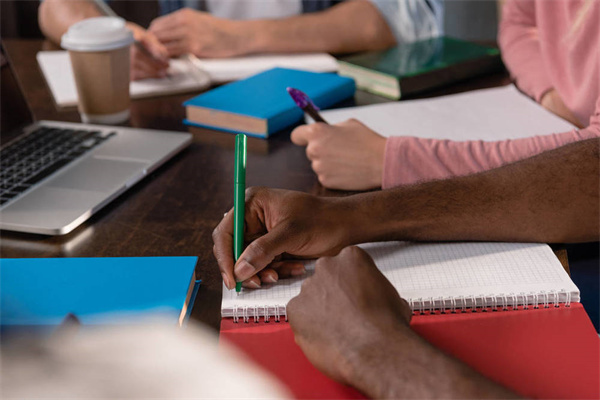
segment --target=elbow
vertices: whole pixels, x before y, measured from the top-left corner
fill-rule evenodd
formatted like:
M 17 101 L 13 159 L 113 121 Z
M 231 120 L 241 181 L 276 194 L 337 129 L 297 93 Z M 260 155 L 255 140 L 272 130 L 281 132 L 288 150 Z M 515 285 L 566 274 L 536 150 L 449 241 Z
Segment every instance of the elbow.
M 45 37 L 51 40 L 56 41 L 52 34 L 51 23 L 52 18 L 51 16 L 54 0 L 45 0 L 41 1 L 38 9 L 38 17 L 39 27 Z
M 63 0 L 44 0 L 40 2 L 38 10 L 38 21 L 40 29 L 46 38 L 57 44 L 60 44 L 62 34 L 66 31 L 67 27 L 61 27 L 60 22 L 60 16 Z
M 396 40 L 391 28 L 386 20 L 377 7 L 377 6 L 369 1 L 364 1 L 356 3 L 358 7 L 359 3 L 363 11 L 359 13 L 362 17 L 363 15 L 361 28 L 364 47 L 359 51 L 370 50 L 382 50 L 390 47 L 396 44 Z

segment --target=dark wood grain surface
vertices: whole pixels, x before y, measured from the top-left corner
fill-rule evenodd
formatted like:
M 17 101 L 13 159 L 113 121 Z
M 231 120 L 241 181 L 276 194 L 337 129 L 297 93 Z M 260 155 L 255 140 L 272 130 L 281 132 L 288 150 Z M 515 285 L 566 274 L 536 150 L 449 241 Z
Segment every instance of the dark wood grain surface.
M 73 232 L 65 236 L 52 237 L 14 233 L 6 231 L 0 233 L 0 253 L 2 257 L 109 257 L 138 256 L 199 256 L 197 274 L 203 281 L 191 316 L 217 330 L 220 322 L 221 279 L 212 251 L 211 233 L 226 211 L 232 207 L 233 179 L 234 136 L 205 129 L 189 128 L 181 123 L 185 113 L 181 103 L 196 94 L 178 95 L 133 101 L 128 126 L 191 132 L 194 138 L 191 146 L 133 188 L 99 212 Z M 298 190 L 320 195 L 345 195 L 323 189 L 310 168 L 303 149 L 291 144 L 288 130 L 267 140 L 248 139 L 247 182 L 248 186 L 265 186 Z M 6 40 L 2 42 L 17 84 L 35 120 L 47 119 L 80 122 L 76 108 L 58 109 L 54 102 L 35 58 L 37 51 L 55 48 L 46 42 L 38 40 Z M 418 96 L 427 97 L 507 84 L 509 80 L 505 72 L 459 83 Z M 389 101 L 380 97 L 357 91 L 355 104 L 366 104 Z M 9 138 L 10 132 L 2 132 L 3 142 Z

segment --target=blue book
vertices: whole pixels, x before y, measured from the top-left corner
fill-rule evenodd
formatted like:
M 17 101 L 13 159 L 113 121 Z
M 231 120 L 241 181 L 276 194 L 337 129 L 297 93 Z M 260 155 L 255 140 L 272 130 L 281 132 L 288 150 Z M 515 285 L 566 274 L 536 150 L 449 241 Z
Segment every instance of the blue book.
M 196 257 L 152 257 L 108 258 L 49 258 L 27 259 L 0 259 L 0 323 L 3 327 L 32 326 L 45 327 L 58 325 L 71 313 L 84 325 L 109 324 L 130 324 L 143 317 L 157 314 L 182 326 L 189 316 L 199 284 L 195 277 Z
M 354 95 L 355 91 L 355 84 L 353 80 L 333 73 L 320 73 L 282 68 L 274 68 L 243 80 L 224 85 L 184 102 L 187 118 L 183 121 L 187 124 L 221 130 L 234 133 L 242 133 L 252 136 L 266 138 L 274 133 L 297 123 L 303 119 L 303 111 L 299 109 L 286 91 L 286 87 L 294 87 L 306 93 L 321 110 L 330 107 Z

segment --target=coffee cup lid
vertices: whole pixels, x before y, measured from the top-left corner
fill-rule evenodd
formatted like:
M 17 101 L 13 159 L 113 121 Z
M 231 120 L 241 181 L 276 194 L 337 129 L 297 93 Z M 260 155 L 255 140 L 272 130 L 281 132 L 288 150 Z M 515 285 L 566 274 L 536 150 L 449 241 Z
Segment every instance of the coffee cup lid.
M 134 41 L 132 32 L 125 27 L 125 22 L 122 18 L 112 17 L 95 17 L 83 20 L 72 25 L 62 37 L 61 42 L 61 46 L 67 50 L 80 51 L 106 51 L 128 46 Z

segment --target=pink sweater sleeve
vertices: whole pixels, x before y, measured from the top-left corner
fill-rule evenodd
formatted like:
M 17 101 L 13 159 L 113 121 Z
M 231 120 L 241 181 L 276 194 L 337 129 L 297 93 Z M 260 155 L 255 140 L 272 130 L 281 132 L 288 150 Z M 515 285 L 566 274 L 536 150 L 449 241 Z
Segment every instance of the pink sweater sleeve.
M 500 25 L 498 38 L 503 60 L 519 88 L 539 103 L 543 94 L 553 87 L 543 62 L 540 42 L 536 25 L 535 0 L 508 0 L 504 6 Z
M 477 141 L 458 142 L 447 140 L 426 139 L 411 137 L 389 137 L 386 143 L 382 184 L 382 189 L 425 181 L 449 178 L 455 176 L 461 176 L 496 168 L 509 163 L 515 162 L 576 141 L 593 138 L 600 137 L 600 118 L 596 115 L 598 123 L 582 130 L 575 130 L 559 134 L 493 142 Z

